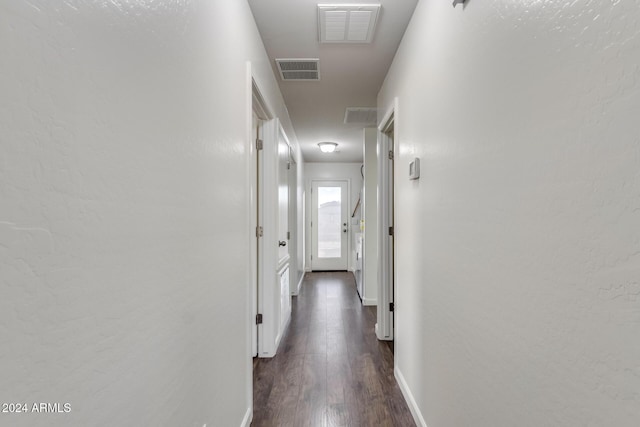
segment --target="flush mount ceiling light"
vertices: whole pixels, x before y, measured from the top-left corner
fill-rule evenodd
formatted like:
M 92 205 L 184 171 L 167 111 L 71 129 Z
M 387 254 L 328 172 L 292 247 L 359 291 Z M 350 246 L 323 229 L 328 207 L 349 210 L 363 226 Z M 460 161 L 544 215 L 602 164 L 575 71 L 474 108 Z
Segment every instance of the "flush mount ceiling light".
M 371 43 L 373 38 L 375 28 L 380 8 L 380 4 L 318 4 L 318 17 L 319 39 L 321 43 Z
M 338 144 L 334 142 L 320 142 L 322 143 L 318 143 L 318 145 L 323 153 L 330 153 L 335 152 L 336 149 Z

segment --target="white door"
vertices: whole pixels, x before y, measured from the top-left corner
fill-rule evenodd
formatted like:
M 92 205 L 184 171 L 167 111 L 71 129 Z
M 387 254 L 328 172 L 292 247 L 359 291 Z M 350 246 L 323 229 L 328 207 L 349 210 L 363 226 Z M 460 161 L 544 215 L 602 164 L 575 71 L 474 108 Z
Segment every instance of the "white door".
M 258 315 L 256 321 L 258 325 L 258 357 L 273 357 L 290 316 L 291 308 L 289 282 L 287 275 L 289 266 L 289 247 L 287 241 L 288 225 L 288 199 L 289 187 L 287 166 L 289 149 L 288 141 L 277 118 L 263 122 L 261 129 L 262 143 L 258 153 L 259 184 L 258 213 L 259 226 L 257 231 L 259 252 L 258 261 Z
M 278 262 L 279 266 L 289 259 L 289 248 L 288 244 L 289 240 L 289 181 L 290 157 L 290 149 L 288 144 L 280 132 L 278 142 L 278 233 Z
M 348 209 L 348 181 L 312 181 L 312 221 L 311 225 L 312 237 L 312 271 L 347 270 L 348 262 L 348 238 L 349 232 Z

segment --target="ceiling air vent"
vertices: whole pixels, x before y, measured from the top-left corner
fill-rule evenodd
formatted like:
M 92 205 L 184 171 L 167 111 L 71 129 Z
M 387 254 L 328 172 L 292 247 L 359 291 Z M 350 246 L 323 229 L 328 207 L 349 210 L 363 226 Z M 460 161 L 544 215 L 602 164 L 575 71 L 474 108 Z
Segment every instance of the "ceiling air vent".
M 318 17 L 319 39 L 321 43 L 371 43 L 373 38 L 375 28 L 380 8 L 380 4 L 318 4 Z
M 348 107 L 345 114 L 344 121 L 345 124 L 353 124 L 376 125 L 377 123 L 377 108 L 365 107 Z
M 287 81 L 316 81 L 320 79 L 319 68 L 319 58 L 309 58 L 305 59 L 275 59 L 282 80 Z

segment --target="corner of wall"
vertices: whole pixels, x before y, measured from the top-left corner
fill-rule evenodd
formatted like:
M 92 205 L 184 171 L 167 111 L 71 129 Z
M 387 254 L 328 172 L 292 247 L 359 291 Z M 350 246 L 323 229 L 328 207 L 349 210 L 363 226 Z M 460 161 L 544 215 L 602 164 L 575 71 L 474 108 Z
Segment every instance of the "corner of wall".
M 394 375 L 398 383 L 400 389 L 406 401 L 415 422 L 417 426 L 427 427 L 427 425 L 415 399 L 398 366 L 394 366 Z

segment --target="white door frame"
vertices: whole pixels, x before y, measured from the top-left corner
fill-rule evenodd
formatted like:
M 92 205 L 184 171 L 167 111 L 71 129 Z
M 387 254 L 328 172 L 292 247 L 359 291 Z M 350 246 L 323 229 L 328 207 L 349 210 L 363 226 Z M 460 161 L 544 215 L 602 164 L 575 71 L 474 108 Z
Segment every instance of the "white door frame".
M 258 312 L 262 318 L 262 323 L 258 324 L 258 357 L 271 357 L 275 356 L 280 340 L 290 318 L 290 303 L 287 308 L 282 302 L 283 298 L 291 298 L 287 280 L 286 297 L 281 288 L 280 276 L 289 265 L 289 255 L 283 258 L 279 258 L 279 237 L 278 176 L 279 172 L 278 151 L 279 141 L 284 140 L 289 147 L 289 142 L 278 119 L 274 118 L 263 124 L 262 148 L 259 152 L 258 158 L 262 159 L 261 164 L 259 192 L 261 196 L 258 201 L 259 209 L 258 221 L 262 231 L 262 236 L 258 238 L 258 246 L 260 255 L 258 259 Z
M 378 128 L 378 187 L 379 191 L 378 204 L 378 219 L 379 223 L 378 236 L 378 290 L 379 302 L 377 308 L 377 320 L 375 331 L 379 340 L 393 341 L 394 337 L 394 315 L 395 307 L 394 294 L 395 278 L 394 241 L 396 232 L 393 217 L 394 203 L 393 199 L 394 183 L 394 175 L 393 160 L 396 156 L 398 102 L 398 98 L 395 98 L 392 106 L 383 117 Z
M 345 190 L 341 195 L 341 222 L 347 223 L 341 225 L 342 232 L 341 237 L 341 248 L 344 252 L 344 269 L 346 272 L 349 268 L 350 243 L 349 239 L 350 233 L 349 205 L 350 199 L 350 179 L 320 179 L 311 181 L 311 223 L 311 266 L 313 271 L 334 270 L 333 268 L 328 268 L 320 263 L 316 252 L 318 235 L 317 234 L 318 229 L 317 224 L 318 220 L 317 215 L 317 206 L 315 205 L 317 200 L 317 187 L 321 184 L 336 184 L 344 186 Z M 342 268 L 335 268 L 337 270 L 342 270 Z M 346 226 L 346 232 L 343 231 Z
M 260 171 L 259 160 L 259 150 L 257 150 L 257 141 L 263 138 L 262 123 L 274 118 L 255 81 L 251 76 L 250 64 L 248 64 L 251 90 L 251 123 L 255 114 L 260 121 L 258 135 L 254 134 L 252 124 L 249 139 L 249 170 L 248 175 L 250 179 L 250 244 L 251 250 L 250 259 L 251 315 L 249 322 L 251 329 L 251 356 L 255 357 L 258 353 L 258 327 L 256 320 L 258 312 L 259 298 L 258 290 L 260 285 L 259 274 L 259 264 L 261 256 L 258 241 L 258 229 L 259 223 L 258 218 L 261 208 L 260 204 L 263 198 L 259 177 Z

